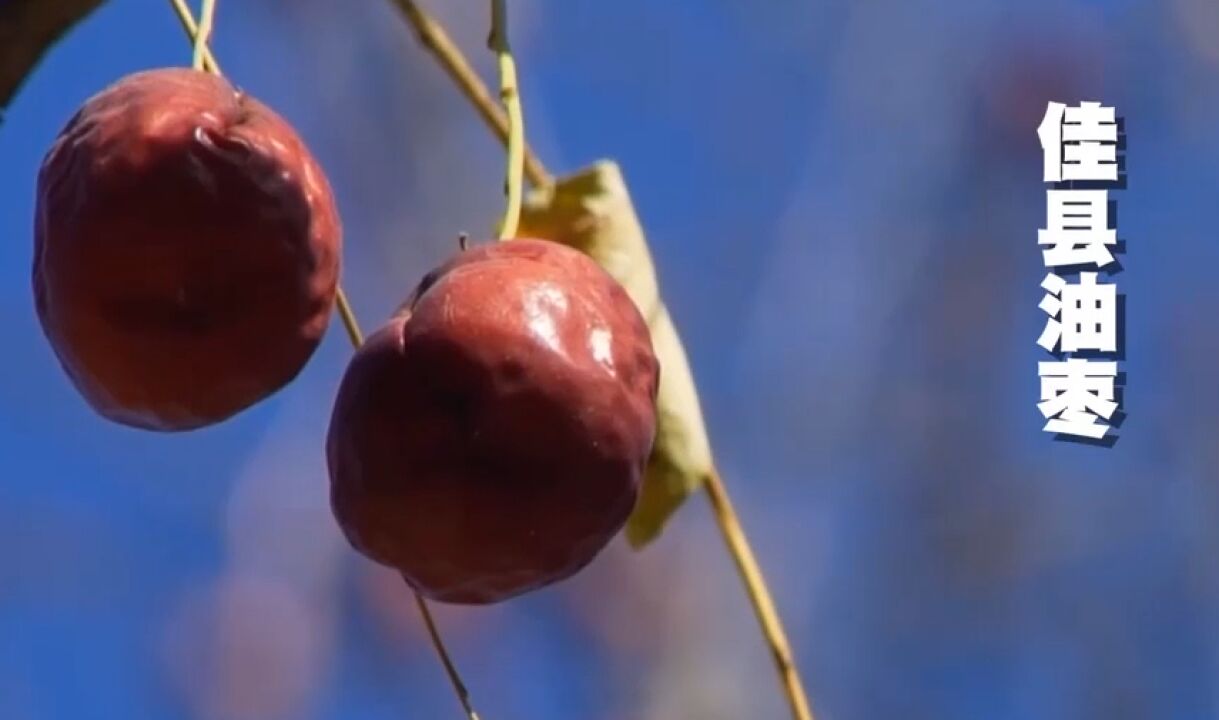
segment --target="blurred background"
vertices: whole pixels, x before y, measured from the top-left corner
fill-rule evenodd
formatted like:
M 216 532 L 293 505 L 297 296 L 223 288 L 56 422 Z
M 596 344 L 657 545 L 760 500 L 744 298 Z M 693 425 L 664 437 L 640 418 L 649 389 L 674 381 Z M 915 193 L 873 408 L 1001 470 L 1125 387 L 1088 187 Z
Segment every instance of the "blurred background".
M 1212 0 L 882 0 L 510 1 L 529 138 L 550 168 L 566 173 L 605 156 L 620 161 L 652 243 L 667 300 L 686 341 L 719 461 L 787 624 L 815 708 L 822 720 L 1199 719 L 1219 716 L 1219 324 L 1215 324 L 1219 157 L 1219 5 Z M 109 0 L 56 47 L 28 80 L 0 127 L 0 321 L 6 333 L 0 373 L 0 719 L 143 718 L 197 720 L 428 720 L 461 717 L 403 584 L 349 550 L 330 516 L 322 443 L 332 399 L 350 351 L 338 323 L 297 383 L 223 426 L 171 437 L 131 430 L 100 420 L 71 389 L 34 320 L 30 282 L 34 180 L 43 152 L 83 99 L 132 70 L 189 63 L 189 48 L 166 2 Z M 229 76 L 292 120 L 330 173 L 346 226 L 346 286 L 366 327 L 386 317 L 425 271 L 453 250 L 456 234 L 489 235 L 500 210 L 502 152 L 385 0 L 219 0 L 214 46 Z M 786 717 L 771 665 L 703 498 L 694 497 L 659 541 L 638 555 L 619 540 L 572 581 L 490 609 L 437 608 L 438 620 L 486 720 L 728 720 Z M 1119 236 L 1128 241 L 1118 288 L 1127 295 L 1126 420 L 1112 449 L 1052 441 L 1037 410 L 1042 262 L 1035 238 L 1046 217 L 1037 128 L 1047 101 L 1101 100 L 1126 118 L 1129 187 L 1117 197 Z M 490 79 L 484 1 L 436 0 L 429 5 Z

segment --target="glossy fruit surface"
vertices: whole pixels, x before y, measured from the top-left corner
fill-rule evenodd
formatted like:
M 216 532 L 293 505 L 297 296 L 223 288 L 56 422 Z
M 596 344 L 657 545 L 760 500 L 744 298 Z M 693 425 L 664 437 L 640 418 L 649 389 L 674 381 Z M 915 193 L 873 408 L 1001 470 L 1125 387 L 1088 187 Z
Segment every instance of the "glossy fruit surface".
M 102 415 L 128 425 L 164 431 L 184 430 L 218 422 L 270 395 L 294 378 L 314 351 L 327 326 L 338 278 L 341 231 L 333 196 L 322 171 L 292 127 L 270 109 L 217 76 L 176 68 L 141 72 L 125 77 L 88 100 L 69 122 L 46 155 L 38 177 L 33 282 L 38 318 L 59 360 L 81 395 Z
M 331 421 L 327 447 L 334 513 L 350 542 L 371 559 L 400 570 L 411 585 L 434 600 L 489 604 L 564 579 L 585 566 L 620 529 L 635 503 L 655 430 L 655 402 L 659 370 L 645 322 L 623 289 L 586 255 L 548 241 L 520 239 L 465 250 L 427 276 L 391 321 L 374 334 L 356 354 L 343 379 Z

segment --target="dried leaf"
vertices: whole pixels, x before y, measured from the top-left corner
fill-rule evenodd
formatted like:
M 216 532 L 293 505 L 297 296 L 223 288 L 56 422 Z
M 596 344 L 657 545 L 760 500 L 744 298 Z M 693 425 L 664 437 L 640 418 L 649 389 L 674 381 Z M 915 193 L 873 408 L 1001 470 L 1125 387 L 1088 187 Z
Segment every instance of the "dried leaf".
M 648 322 L 656 352 L 661 364 L 656 442 L 648 464 L 640 501 L 625 527 L 626 537 L 633 547 L 640 548 L 658 535 L 669 517 L 691 493 L 697 491 L 712 469 L 712 458 L 696 389 L 680 338 L 661 299 L 654 268 L 645 237 L 618 165 L 604 160 L 551 186 L 533 190 L 525 199 L 519 235 L 542 238 L 564 243 L 590 255 L 624 286 Z

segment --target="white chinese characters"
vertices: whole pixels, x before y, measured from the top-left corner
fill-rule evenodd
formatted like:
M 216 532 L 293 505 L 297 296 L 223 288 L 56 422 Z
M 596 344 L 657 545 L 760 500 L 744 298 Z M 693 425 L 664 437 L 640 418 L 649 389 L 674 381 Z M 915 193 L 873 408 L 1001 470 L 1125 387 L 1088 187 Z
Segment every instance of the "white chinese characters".
M 1048 292 L 1039 305 L 1050 317 L 1037 343 L 1047 351 L 1075 352 L 1089 350 L 1111 353 L 1117 352 L 1116 335 L 1116 284 L 1097 284 L 1095 272 L 1081 272 L 1078 284 L 1072 284 L 1051 272 L 1041 284 Z
M 1044 180 L 1055 185 L 1047 191 L 1047 222 L 1038 234 L 1044 265 L 1051 270 L 1041 284 L 1046 293 L 1039 306 L 1049 316 L 1037 344 L 1060 360 L 1038 363 L 1042 397 L 1037 407 L 1047 421 L 1042 430 L 1060 435 L 1095 440 L 1105 439 L 1120 405 L 1117 391 L 1121 312 L 1116 284 L 1098 280 L 1098 270 L 1119 270 L 1114 254 L 1118 250 L 1117 230 L 1111 226 L 1108 186 L 1119 182 L 1119 133 L 1114 108 L 1087 101 L 1074 108 L 1052 101 L 1037 132 L 1043 149 Z
M 1098 190 L 1068 189 L 1047 191 L 1047 227 L 1039 231 L 1039 245 L 1048 246 L 1043 252 L 1044 265 L 1054 267 L 1091 264 L 1102 268 L 1116 262 L 1109 248 L 1116 245 L 1116 231 L 1108 227 L 1108 190 Z
M 1098 362 L 1072 358 L 1062 362 L 1039 362 L 1039 373 L 1041 380 L 1041 401 L 1038 406 L 1044 416 L 1050 418 L 1043 429 L 1048 432 L 1099 439 L 1104 436 L 1109 426 L 1098 421 L 1111 418 L 1118 406 L 1114 399 L 1115 392 L 1116 362 Z
M 1050 102 L 1038 133 L 1043 150 L 1045 167 L 1044 178 L 1046 182 L 1056 182 L 1077 180 L 1118 181 L 1117 153 L 1117 127 L 1114 108 L 1101 106 L 1095 102 L 1085 102 L 1077 107 L 1067 107 L 1060 103 Z

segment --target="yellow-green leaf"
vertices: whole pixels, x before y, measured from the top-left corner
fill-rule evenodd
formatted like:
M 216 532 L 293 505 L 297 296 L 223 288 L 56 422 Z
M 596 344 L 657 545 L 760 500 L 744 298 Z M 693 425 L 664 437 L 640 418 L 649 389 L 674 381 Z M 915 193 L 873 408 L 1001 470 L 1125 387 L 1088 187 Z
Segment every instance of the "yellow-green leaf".
M 604 160 L 550 186 L 537 189 L 526 195 L 518 235 L 558 241 L 587 253 L 623 285 L 649 324 L 656 353 L 661 364 L 656 441 L 647 468 L 640 500 L 624 531 L 631 545 L 638 549 L 657 536 L 670 516 L 690 494 L 697 491 L 712 469 L 712 458 L 697 392 L 682 343 L 660 296 L 655 270 L 644 234 L 618 165 Z

